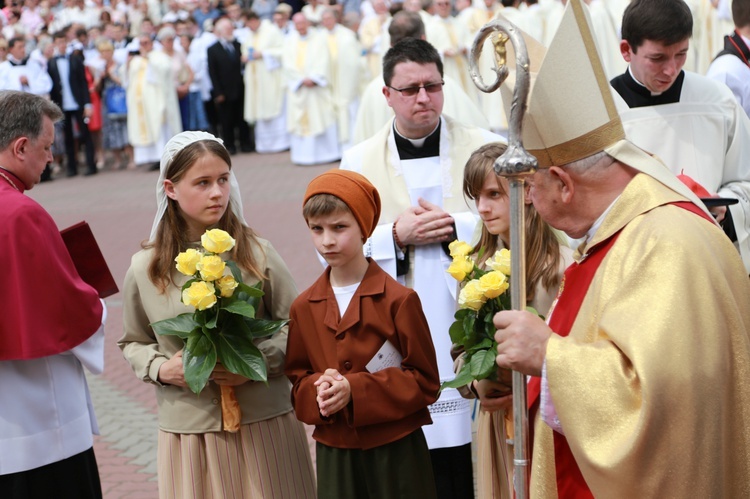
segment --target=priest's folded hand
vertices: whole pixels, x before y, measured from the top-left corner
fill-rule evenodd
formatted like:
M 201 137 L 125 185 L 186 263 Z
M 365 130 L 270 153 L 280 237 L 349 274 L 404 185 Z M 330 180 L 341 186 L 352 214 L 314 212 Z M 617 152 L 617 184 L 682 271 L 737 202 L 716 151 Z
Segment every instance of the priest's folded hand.
M 498 354 L 495 360 L 499 367 L 512 369 L 528 375 L 540 376 L 545 356 L 547 344 L 552 331 L 542 319 L 533 313 L 526 311 L 507 310 L 497 313 L 492 321 L 497 329 L 495 339 L 498 343 Z

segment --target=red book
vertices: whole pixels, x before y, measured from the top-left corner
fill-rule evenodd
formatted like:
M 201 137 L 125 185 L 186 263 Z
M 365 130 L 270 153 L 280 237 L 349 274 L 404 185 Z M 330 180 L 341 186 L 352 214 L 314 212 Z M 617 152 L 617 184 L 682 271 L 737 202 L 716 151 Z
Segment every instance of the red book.
M 98 291 L 100 297 L 104 298 L 116 294 L 119 290 L 93 234 L 87 222 L 83 221 L 61 231 L 61 235 L 80 277 L 88 284 Z

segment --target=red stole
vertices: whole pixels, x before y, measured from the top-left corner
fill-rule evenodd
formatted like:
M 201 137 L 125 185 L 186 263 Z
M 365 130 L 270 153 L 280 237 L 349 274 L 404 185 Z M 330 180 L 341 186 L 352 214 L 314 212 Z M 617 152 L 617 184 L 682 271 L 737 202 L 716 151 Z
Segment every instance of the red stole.
M 0 322 L 0 360 L 27 360 L 62 353 L 80 344 L 97 331 L 101 324 L 102 308 L 97 292 L 80 278 L 55 224 L 47 212 L 33 200 L 16 190 L 0 176 L 0 202 L 5 212 L 0 221 L 0 239 L 5 267 L 0 277 L 3 300 L 0 310 L 3 316 Z
M 590 285 L 599 266 L 619 236 L 620 230 L 608 239 L 593 247 L 583 261 L 573 263 L 565 272 L 549 323 L 550 328 L 558 335 L 564 337 L 568 336 Z M 594 498 L 586 483 L 571 451 L 566 438 L 557 432 L 553 432 L 558 498 Z M 541 386 L 541 377 L 531 377 L 528 383 L 527 401 L 530 414 L 529 420 L 533 422 L 538 409 Z M 714 223 L 701 209 L 691 202 L 673 202 L 672 204 L 696 214 Z

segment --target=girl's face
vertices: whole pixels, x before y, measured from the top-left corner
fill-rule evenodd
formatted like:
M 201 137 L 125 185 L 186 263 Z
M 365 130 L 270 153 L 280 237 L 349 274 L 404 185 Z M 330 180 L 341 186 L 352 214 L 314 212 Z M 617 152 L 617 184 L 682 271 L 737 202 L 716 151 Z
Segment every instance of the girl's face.
M 228 207 L 230 191 L 230 185 L 229 181 L 230 171 L 229 165 L 213 154 L 206 153 L 193 164 L 177 183 L 165 179 L 165 191 L 167 196 L 178 203 L 180 211 L 188 226 L 188 235 L 190 241 L 197 241 L 206 230 L 219 222 Z
M 491 234 L 499 236 L 507 245 L 509 240 L 510 224 L 509 201 L 509 186 L 505 178 L 496 176 L 494 172 L 490 172 L 486 177 L 480 192 L 475 201 L 478 212 L 486 228 Z

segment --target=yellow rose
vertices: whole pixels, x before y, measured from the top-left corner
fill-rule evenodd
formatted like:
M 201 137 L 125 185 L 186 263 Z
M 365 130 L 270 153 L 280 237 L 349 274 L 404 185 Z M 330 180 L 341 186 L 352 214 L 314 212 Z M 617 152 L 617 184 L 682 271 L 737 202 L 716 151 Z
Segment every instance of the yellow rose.
M 496 252 L 491 259 L 488 259 L 486 263 L 487 267 L 488 267 L 495 271 L 501 272 L 507 276 L 511 275 L 511 257 L 509 249 L 503 249 Z
M 230 275 L 226 275 L 217 280 L 216 284 L 220 291 L 221 297 L 231 297 L 234 291 L 238 284 L 234 277 Z
M 481 288 L 478 280 L 472 280 L 466 284 L 459 294 L 458 303 L 460 308 L 470 309 L 478 311 L 486 301 L 483 290 Z
M 225 263 L 218 255 L 203 255 L 196 265 L 197 270 L 200 271 L 201 278 L 207 281 L 214 281 L 221 278 L 223 276 L 225 268 Z
M 479 280 L 479 285 L 483 292 L 484 296 L 488 299 L 496 298 L 506 291 L 509 287 L 509 283 L 506 275 L 501 272 L 493 271 L 482 276 Z
M 188 288 L 183 291 L 182 296 L 182 300 L 185 305 L 192 306 L 199 310 L 204 310 L 212 307 L 217 301 L 215 293 L 215 289 L 212 283 L 203 281 L 195 281 Z
M 177 270 L 183 274 L 190 276 L 194 275 L 197 271 L 196 266 L 202 255 L 200 251 L 191 248 L 179 254 L 175 259 Z
M 213 229 L 205 232 L 201 237 L 201 244 L 206 250 L 212 253 L 218 254 L 229 251 L 235 246 L 235 240 L 226 232 L 219 229 Z
M 465 257 L 469 255 L 473 249 L 472 246 L 465 242 L 456 240 L 449 244 L 450 256 L 455 259 L 459 257 Z
M 474 262 L 468 257 L 464 256 L 465 257 L 455 257 L 453 261 L 447 270 L 448 273 L 455 279 L 460 282 L 464 280 L 467 275 L 473 270 L 474 266 Z

